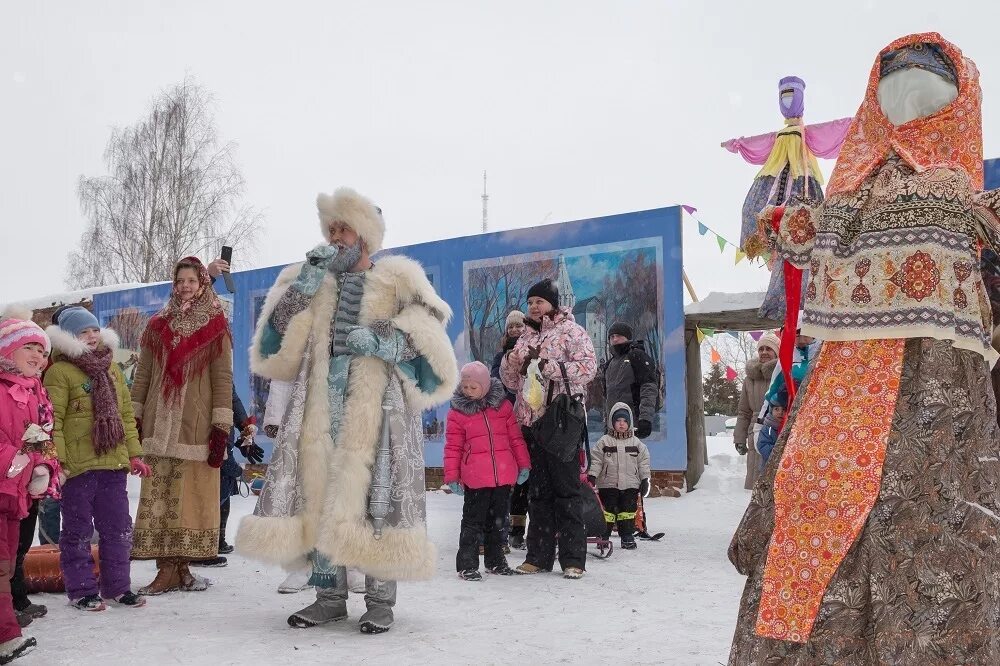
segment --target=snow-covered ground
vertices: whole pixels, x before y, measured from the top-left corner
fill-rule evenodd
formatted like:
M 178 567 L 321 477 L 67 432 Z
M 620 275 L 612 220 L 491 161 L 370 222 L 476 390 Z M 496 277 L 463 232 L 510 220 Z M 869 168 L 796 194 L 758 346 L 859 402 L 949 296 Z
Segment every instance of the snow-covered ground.
M 744 581 L 726 560 L 726 548 L 750 495 L 742 486 L 746 458 L 736 456 L 730 439 L 709 439 L 710 464 L 697 490 L 678 499 L 663 498 L 646 501 L 650 528 L 668 533 L 661 543 L 640 543 L 638 551 L 615 551 L 610 560 L 589 559 L 587 577 L 571 582 L 554 573 L 525 577 L 488 577 L 478 584 L 460 580 L 454 572 L 462 499 L 438 492 L 428 493 L 429 530 L 438 548 L 438 574 L 432 581 L 400 584 L 395 626 L 387 635 L 360 635 L 355 620 L 365 609 L 361 596 L 351 596 L 349 622 L 306 630 L 289 629 L 285 617 L 312 601 L 311 591 L 289 596 L 275 593 L 285 573 L 233 555 L 227 568 L 199 571 L 213 579 L 215 585 L 203 593 L 178 593 L 152 598 L 143 610 L 113 608 L 101 613 L 83 613 L 69 608 L 61 595 L 35 595 L 34 601 L 49 605 L 49 616 L 34 622 L 25 632 L 38 638 L 40 646 L 17 664 L 151 664 L 259 664 L 390 663 L 505 664 L 510 663 L 725 664 Z M 134 588 L 148 583 L 155 573 L 152 562 L 135 562 L 132 568 Z M 233 498 L 231 525 L 253 510 L 253 498 Z M 509 555 L 511 565 L 520 564 L 522 552 Z M 131 486 L 134 510 L 138 486 Z

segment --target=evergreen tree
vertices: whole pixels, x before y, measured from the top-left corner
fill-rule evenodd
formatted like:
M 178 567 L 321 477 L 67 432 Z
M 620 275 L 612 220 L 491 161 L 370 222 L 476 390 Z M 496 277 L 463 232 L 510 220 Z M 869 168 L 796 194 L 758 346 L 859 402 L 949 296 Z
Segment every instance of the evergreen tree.
M 707 414 L 718 414 L 730 416 L 735 416 L 738 408 L 741 388 L 737 381 L 731 381 L 726 378 L 722 364 L 718 363 L 713 364 L 704 381 L 703 385 L 705 404 L 705 410 Z

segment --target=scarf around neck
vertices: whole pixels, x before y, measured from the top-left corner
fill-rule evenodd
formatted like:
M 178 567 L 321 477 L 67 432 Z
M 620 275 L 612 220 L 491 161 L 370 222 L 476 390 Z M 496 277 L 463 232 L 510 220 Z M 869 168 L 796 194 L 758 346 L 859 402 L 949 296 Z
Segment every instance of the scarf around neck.
M 47 433 L 51 433 L 53 425 L 53 411 L 51 403 L 40 378 L 36 377 L 27 377 L 20 373 L 12 361 L 6 358 L 0 357 L 0 381 L 7 384 L 6 390 L 17 405 L 22 408 L 27 407 L 32 418 L 31 423 L 41 427 Z
M 93 418 L 92 429 L 92 443 L 95 453 L 102 455 L 112 450 L 125 439 L 124 427 L 121 418 L 116 390 L 109 374 L 110 365 L 113 359 L 113 350 L 105 345 L 94 351 L 89 350 L 78 357 L 65 359 L 85 373 L 90 380 Z
M 163 370 L 162 395 L 169 404 L 178 400 L 183 386 L 190 378 L 199 374 L 221 353 L 225 342 L 231 339 L 231 333 L 221 303 L 212 288 L 211 279 L 204 265 L 197 258 L 189 257 L 181 261 L 195 264 L 198 268 L 200 288 L 194 298 L 187 302 L 183 302 L 175 289 L 163 309 L 150 320 L 142 337 L 141 345 L 150 350 Z

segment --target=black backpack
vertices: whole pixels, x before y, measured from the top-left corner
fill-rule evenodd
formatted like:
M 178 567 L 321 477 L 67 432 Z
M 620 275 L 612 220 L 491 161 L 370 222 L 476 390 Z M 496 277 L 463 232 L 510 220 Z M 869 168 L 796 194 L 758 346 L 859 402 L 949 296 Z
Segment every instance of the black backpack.
M 530 427 L 535 441 L 546 453 L 563 462 L 570 462 L 576 458 L 586 433 L 586 413 L 583 394 L 570 395 L 571 387 L 564 363 L 559 363 L 567 393 L 562 393 L 553 398 L 554 382 L 550 381 L 545 413 Z

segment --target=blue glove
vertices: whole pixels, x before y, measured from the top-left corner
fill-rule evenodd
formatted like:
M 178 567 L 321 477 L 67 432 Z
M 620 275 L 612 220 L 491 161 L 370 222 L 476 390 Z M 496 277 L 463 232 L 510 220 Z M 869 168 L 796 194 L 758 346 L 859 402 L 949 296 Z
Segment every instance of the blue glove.
M 528 480 L 530 473 L 530 469 L 521 469 L 518 474 L 516 481 L 516 485 L 522 485 Z
M 452 482 L 447 484 L 453 494 L 460 496 L 464 496 L 464 490 L 459 482 Z
M 340 250 L 336 245 L 322 244 L 317 246 L 312 250 L 308 252 L 306 256 L 308 265 L 323 269 L 328 270 L 330 264 L 335 257 L 339 254 Z
M 369 356 L 378 358 L 388 363 L 398 364 L 407 359 L 410 350 L 405 334 L 397 330 L 390 331 L 388 335 L 384 337 L 377 334 L 370 328 L 358 326 L 351 329 L 345 341 L 347 348 L 354 354 L 360 356 Z

